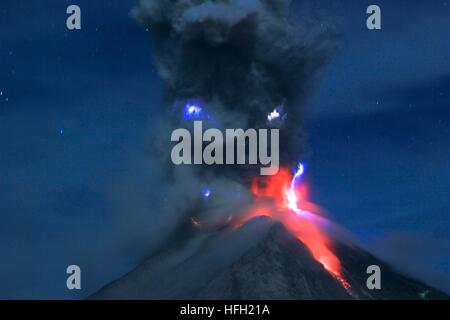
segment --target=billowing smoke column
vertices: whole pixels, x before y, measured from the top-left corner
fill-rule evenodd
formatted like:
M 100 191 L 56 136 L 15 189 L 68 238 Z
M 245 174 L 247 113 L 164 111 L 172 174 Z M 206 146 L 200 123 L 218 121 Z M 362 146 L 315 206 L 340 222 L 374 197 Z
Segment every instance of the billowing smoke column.
M 182 212 L 198 211 L 197 198 L 205 186 L 213 189 L 215 196 L 207 197 L 210 203 L 220 198 L 223 203 L 216 204 L 220 212 L 199 213 L 205 216 L 226 215 L 236 207 L 240 207 L 250 196 L 247 186 L 251 178 L 258 171 L 247 166 L 217 166 L 213 167 L 189 166 L 174 167 L 170 162 L 169 134 L 174 128 L 185 127 L 190 128 L 193 119 L 204 121 L 204 127 L 229 128 L 280 128 L 280 165 L 292 166 L 298 161 L 304 150 L 304 140 L 302 130 L 302 111 L 305 98 L 319 70 L 326 62 L 335 46 L 335 34 L 323 22 L 312 19 L 309 11 L 292 20 L 289 15 L 291 2 L 287 0 L 142 0 L 131 12 L 132 17 L 152 32 L 154 40 L 154 61 L 159 75 L 163 81 L 165 93 L 165 104 L 163 112 L 167 114 L 167 122 L 161 125 L 161 136 L 156 140 L 159 145 L 158 156 L 168 168 L 175 189 L 169 197 L 178 199 L 171 211 Z M 232 193 L 241 197 L 229 197 Z
M 319 68 L 323 66 L 334 47 L 334 38 L 328 29 L 318 22 L 304 21 L 290 22 L 288 14 L 290 1 L 281 0 L 142 0 L 139 6 L 132 11 L 133 16 L 152 31 L 155 41 L 155 53 L 154 60 L 159 74 L 165 85 L 167 102 L 170 107 L 172 126 L 182 126 L 184 108 L 188 103 L 194 115 L 199 116 L 199 105 L 203 106 L 203 111 L 215 119 L 214 125 L 229 128 L 265 128 L 274 125 L 283 129 L 281 140 L 282 162 L 290 165 L 296 162 L 304 147 L 301 126 L 302 103 Z M 271 124 L 267 116 L 282 105 L 284 121 Z
M 169 136 L 173 129 L 183 127 L 190 128 L 193 120 L 203 120 L 203 127 L 256 129 L 276 127 L 280 129 L 280 165 L 291 166 L 299 160 L 305 149 L 302 127 L 302 113 L 304 102 L 318 72 L 328 59 L 336 44 L 334 32 L 324 22 L 312 19 L 313 12 L 308 11 L 293 19 L 289 15 L 291 3 L 287 0 L 141 0 L 138 6 L 132 10 L 131 15 L 152 32 L 154 40 L 154 60 L 158 73 L 164 83 L 166 123 L 162 124 L 161 136 L 156 140 L 160 145 L 158 156 L 168 168 L 167 172 L 172 180 L 174 188 L 168 197 L 172 207 L 167 210 L 188 220 L 193 213 L 201 220 L 227 217 L 231 214 L 238 214 L 239 209 L 252 197 L 248 187 L 251 179 L 259 170 L 248 166 L 213 166 L 208 168 L 200 166 L 173 166 L 170 160 Z M 210 197 L 202 197 L 202 191 L 205 186 L 214 190 Z M 202 198 L 208 202 L 208 207 L 201 202 Z

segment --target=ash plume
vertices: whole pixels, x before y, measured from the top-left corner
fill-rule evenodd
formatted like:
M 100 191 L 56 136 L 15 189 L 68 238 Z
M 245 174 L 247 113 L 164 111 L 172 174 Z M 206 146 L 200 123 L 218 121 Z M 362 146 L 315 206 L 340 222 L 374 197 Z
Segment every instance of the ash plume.
M 164 112 L 166 121 L 160 124 L 160 136 L 156 138 L 156 151 L 171 182 L 168 213 L 177 223 L 179 229 L 193 217 L 212 225 L 242 210 L 251 198 L 248 188 L 248 179 L 258 171 L 246 166 L 174 166 L 170 160 L 170 132 L 176 128 L 185 127 L 190 128 L 190 123 L 181 117 L 186 101 L 200 102 L 211 121 L 205 121 L 204 127 L 254 129 L 275 127 L 280 129 L 280 164 L 290 166 L 299 160 L 306 148 L 302 125 L 302 117 L 305 103 L 320 69 L 325 65 L 336 45 L 336 32 L 322 20 L 311 18 L 314 14 L 309 6 L 302 6 L 305 13 L 295 17 L 290 16 L 291 1 L 285 0 L 141 0 L 138 6 L 131 11 L 131 15 L 152 33 L 154 41 L 154 62 L 164 86 Z M 199 191 L 203 185 L 212 186 L 212 195 L 205 204 Z M 269 123 L 267 117 L 276 107 L 282 114 L 280 119 Z

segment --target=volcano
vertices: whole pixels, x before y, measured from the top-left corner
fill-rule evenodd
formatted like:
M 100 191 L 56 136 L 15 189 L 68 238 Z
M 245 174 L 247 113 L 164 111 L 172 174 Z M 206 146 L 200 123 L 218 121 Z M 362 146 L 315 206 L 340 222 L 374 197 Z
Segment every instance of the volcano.
M 280 223 L 266 217 L 258 217 L 250 220 L 238 229 L 223 229 L 198 235 L 191 240 L 165 249 L 145 260 L 132 271 L 106 286 L 90 297 L 92 299 L 287 299 L 291 300 L 304 299 L 442 299 L 450 298 L 446 294 L 419 281 L 403 275 L 394 268 L 357 246 L 335 239 L 334 251 L 341 261 L 341 272 L 349 286 L 345 286 L 314 258 L 309 249 Z M 369 290 L 366 285 L 367 277 L 366 270 L 369 265 L 378 265 L 381 270 L 381 289 Z

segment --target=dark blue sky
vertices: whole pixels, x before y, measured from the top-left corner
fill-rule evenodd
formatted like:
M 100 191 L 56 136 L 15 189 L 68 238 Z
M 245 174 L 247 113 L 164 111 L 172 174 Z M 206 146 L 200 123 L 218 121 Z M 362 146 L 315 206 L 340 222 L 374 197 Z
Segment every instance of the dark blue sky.
M 151 233 L 161 200 L 161 180 L 158 172 L 139 172 L 130 168 L 143 166 L 151 156 L 149 128 L 156 122 L 160 101 L 160 84 L 151 62 L 152 44 L 150 34 L 129 18 L 128 13 L 136 0 L 110 1 L 75 1 L 82 8 L 82 30 L 71 32 L 65 26 L 67 1 L 47 1 L 43 3 L 7 0 L 0 3 L 0 140 L 1 146 L 0 169 L 0 298 L 75 298 L 84 297 L 131 268 L 140 260 L 148 248 L 131 245 Z M 408 261 L 413 269 L 424 270 L 440 281 L 440 274 L 450 276 L 450 187 L 449 139 L 450 134 L 450 1 L 376 1 L 382 9 L 383 30 L 371 32 L 365 28 L 365 10 L 371 1 L 350 1 L 336 1 L 328 8 L 341 22 L 343 35 L 341 47 L 326 70 L 309 103 L 308 132 L 312 155 L 309 166 L 309 177 L 315 201 L 330 211 L 334 219 L 350 230 L 375 251 L 388 247 L 393 252 L 383 251 L 387 259 Z M 83 271 L 83 291 L 70 293 L 65 286 L 65 268 L 70 264 L 79 264 Z M 133 212 L 124 212 L 118 203 L 127 201 L 131 195 L 119 185 L 127 186 L 130 179 L 146 202 L 138 204 Z

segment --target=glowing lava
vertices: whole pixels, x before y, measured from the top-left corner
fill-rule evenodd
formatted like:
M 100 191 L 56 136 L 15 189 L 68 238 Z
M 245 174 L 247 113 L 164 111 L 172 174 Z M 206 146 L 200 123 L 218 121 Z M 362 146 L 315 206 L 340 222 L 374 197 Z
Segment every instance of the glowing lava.
M 324 231 L 322 231 L 319 225 L 319 221 L 324 219 L 317 215 L 320 211 L 318 207 L 307 200 L 307 189 L 305 184 L 298 184 L 304 172 L 304 166 L 300 163 L 293 176 L 287 169 L 281 168 L 277 174 L 269 177 L 261 177 L 255 178 L 252 182 L 251 190 L 256 197 L 256 201 L 254 209 L 242 217 L 239 221 L 235 221 L 234 226 L 238 227 L 255 217 L 262 216 L 270 217 L 274 220 L 281 222 L 291 234 L 292 234 L 308 248 L 315 260 L 322 264 L 325 269 L 348 291 L 351 286 L 344 278 L 342 274 L 340 261 L 336 255 L 330 250 L 331 241 Z

